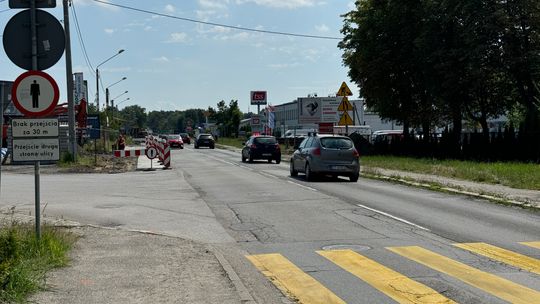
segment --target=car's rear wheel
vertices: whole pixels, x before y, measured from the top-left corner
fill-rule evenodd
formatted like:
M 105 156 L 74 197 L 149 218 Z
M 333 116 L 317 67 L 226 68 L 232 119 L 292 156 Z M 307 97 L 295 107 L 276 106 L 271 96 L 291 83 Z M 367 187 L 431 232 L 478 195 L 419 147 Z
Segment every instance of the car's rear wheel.
M 272 161 L 272 159 L 270 157 L 267 161 L 269 162 L 267 163 L 271 163 Z
M 241 158 L 241 159 L 244 164 L 246 161 L 246 157 L 245 159 L 243 152 Z
M 290 176 L 294 177 L 298 176 L 298 172 L 294 167 L 293 161 L 291 158 L 290 165 Z
M 307 163 L 305 169 L 305 179 L 308 181 L 312 181 L 314 178 L 314 174 L 311 170 L 309 163 Z
M 281 158 L 276 158 L 276 160 L 275 158 L 276 164 L 280 164 L 281 160 Z
M 351 182 L 357 182 L 359 178 L 359 174 L 357 173 L 350 175 L 349 178 Z

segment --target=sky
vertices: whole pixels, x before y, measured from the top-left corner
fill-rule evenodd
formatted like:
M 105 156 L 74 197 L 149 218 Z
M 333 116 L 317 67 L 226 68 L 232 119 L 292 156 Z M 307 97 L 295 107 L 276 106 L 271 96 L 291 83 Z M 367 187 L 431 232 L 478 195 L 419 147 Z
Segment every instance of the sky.
M 74 0 L 70 11 L 70 24 L 73 72 L 82 72 L 89 85 L 89 102 L 94 104 L 96 93 L 96 77 L 95 70 L 98 65 L 101 80 L 99 93 L 100 105 L 104 105 L 105 97 L 104 88 L 109 86 L 110 96 L 120 108 L 136 104 L 151 112 L 214 107 L 220 101 L 238 100 L 241 112 L 256 111 L 256 106 L 250 105 L 250 91 L 267 91 L 268 104 L 276 105 L 292 101 L 299 97 L 316 94 L 320 96 L 334 95 L 344 80 L 357 98 L 358 89 L 347 76 L 348 68 L 342 64 L 342 51 L 336 46 L 342 37 L 340 30 L 343 25 L 342 15 L 354 8 L 354 1 L 345 0 L 132 0 Z M 9 60 L 2 46 L 0 53 L 0 80 L 14 81 L 24 71 Z M 45 71 L 55 79 L 60 88 L 60 102 L 67 102 L 66 87 L 65 56 L 58 63 Z M 0 25 L 2 32 L 6 24 L 21 9 L 9 9 L 8 0 L 0 0 Z M 62 0 L 56 0 L 58 7 L 45 10 L 63 22 Z M 245 30 L 246 29 L 296 34 L 284 35 Z M 296 36 L 304 35 L 333 38 L 329 39 Z M 125 51 L 104 63 L 121 49 Z M 133 9 L 115 6 L 110 4 L 125 6 Z

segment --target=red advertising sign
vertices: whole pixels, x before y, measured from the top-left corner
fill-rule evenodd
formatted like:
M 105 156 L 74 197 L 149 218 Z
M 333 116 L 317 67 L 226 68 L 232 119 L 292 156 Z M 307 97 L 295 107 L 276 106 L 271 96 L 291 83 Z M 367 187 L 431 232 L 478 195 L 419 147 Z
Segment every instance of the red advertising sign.
M 267 103 L 267 92 L 265 91 L 251 91 L 250 94 L 251 105 L 266 105 Z

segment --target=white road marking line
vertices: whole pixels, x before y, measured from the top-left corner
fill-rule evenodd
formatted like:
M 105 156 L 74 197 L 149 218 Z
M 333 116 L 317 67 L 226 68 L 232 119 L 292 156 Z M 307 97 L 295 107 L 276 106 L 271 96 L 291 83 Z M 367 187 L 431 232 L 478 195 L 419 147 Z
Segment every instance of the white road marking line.
M 277 179 L 278 179 L 280 178 L 276 176 L 268 173 L 262 172 L 258 172 L 262 175 L 270 178 Z
M 317 189 L 306 186 L 303 185 L 295 182 L 289 181 L 286 182 L 293 184 L 297 186 L 299 186 L 306 189 L 317 192 L 319 191 Z
M 413 223 L 404 219 L 394 216 L 388 213 L 371 208 L 360 204 L 357 204 L 357 206 L 371 211 L 388 217 L 401 222 L 415 227 L 426 231 L 430 231 L 430 229 L 429 229 Z

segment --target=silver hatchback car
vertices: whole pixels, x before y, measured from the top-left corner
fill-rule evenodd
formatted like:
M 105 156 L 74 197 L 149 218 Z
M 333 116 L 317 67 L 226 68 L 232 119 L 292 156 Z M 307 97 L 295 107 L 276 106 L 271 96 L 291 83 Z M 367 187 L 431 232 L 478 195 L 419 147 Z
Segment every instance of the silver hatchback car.
M 311 134 L 307 138 L 302 141 L 298 148 L 293 154 L 290 163 L 290 175 L 294 177 L 300 172 L 304 172 L 307 180 L 312 180 L 318 174 L 330 175 L 334 177 L 341 176 L 348 176 L 351 182 L 358 182 L 360 166 L 359 159 L 359 154 L 350 138 L 345 136 L 325 134 Z

